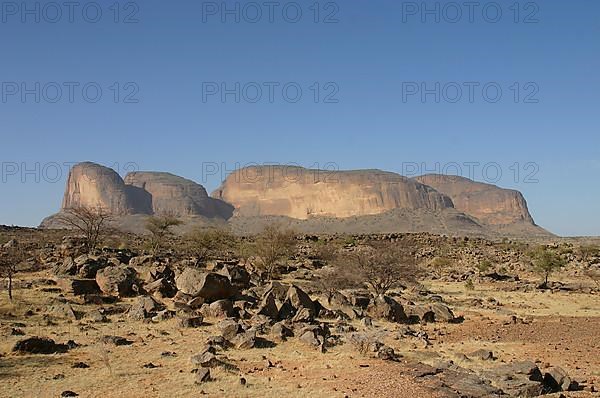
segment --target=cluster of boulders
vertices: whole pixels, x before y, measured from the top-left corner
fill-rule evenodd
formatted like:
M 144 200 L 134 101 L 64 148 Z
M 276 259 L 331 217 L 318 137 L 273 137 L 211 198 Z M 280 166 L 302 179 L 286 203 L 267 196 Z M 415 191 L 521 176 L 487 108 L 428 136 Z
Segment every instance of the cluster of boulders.
M 309 289 L 301 283 L 263 282 L 252 269 L 237 261 L 215 261 L 204 267 L 197 267 L 194 261 L 135 254 L 128 250 L 104 250 L 96 254 L 77 255 L 73 248 L 77 242 L 66 241 L 53 253 L 47 252 L 47 261 L 52 263 L 58 286 L 63 292 L 82 298 L 84 303 L 99 303 L 114 302 L 126 297 L 136 297 L 122 312 L 130 320 L 145 322 L 160 322 L 175 318 L 181 328 L 201 328 L 209 323 L 217 326 L 218 334 L 210 337 L 203 348 L 190 358 L 197 384 L 211 381 L 210 368 L 231 366 L 222 352 L 228 349 L 249 349 L 274 345 L 292 338 L 311 348 L 323 352 L 338 344 L 350 343 L 364 354 L 384 360 L 397 360 L 399 356 L 391 348 L 369 334 L 374 321 L 383 321 L 406 325 L 438 322 L 457 323 L 462 321 L 440 297 L 423 291 L 413 302 L 403 295 L 394 294 L 374 296 L 365 291 L 334 291 L 320 301 L 308 294 Z M 542 373 L 534 363 L 508 365 L 476 375 L 454 365 L 441 368 L 427 368 L 423 365 L 415 371 L 416 377 L 441 379 L 440 389 L 448 392 L 448 396 L 474 396 L 499 395 L 521 396 L 576 389 L 577 385 L 559 368 Z M 63 352 L 69 347 L 41 339 L 21 342 L 16 351 L 35 353 Z M 59 297 L 48 306 L 47 312 L 56 318 L 77 319 L 81 317 L 64 298 Z M 108 313 L 101 307 L 84 314 L 95 322 L 106 322 Z M 426 333 L 413 331 L 405 325 L 408 334 L 429 343 Z M 494 359 L 490 351 L 471 354 L 481 360 Z M 380 239 L 401 240 L 403 235 L 389 235 Z M 503 274 L 490 273 L 489 278 L 503 280 Z M 358 330 L 354 321 L 360 321 L 363 330 Z M 295 272 L 301 270 L 314 271 L 299 265 Z M 106 336 L 108 342 L 118 336 Z M 425 234 L 421 239 L 435 239 Z

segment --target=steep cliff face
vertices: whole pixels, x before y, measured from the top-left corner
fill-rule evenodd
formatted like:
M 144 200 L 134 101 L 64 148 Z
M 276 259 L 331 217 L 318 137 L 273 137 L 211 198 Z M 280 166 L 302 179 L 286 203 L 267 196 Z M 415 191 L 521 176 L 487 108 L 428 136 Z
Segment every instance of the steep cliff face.
M 168 214 L 179 217 L 195 216 L 228 218 L 232 215 L 233 207 L 221 201 L 209 197 L 204 187 L 192 181 L 168 173 L 148 172 L 137 172 L 128 174 L 124 180 L 113 170 L 97 164 L 87 162 L 73 166 L 68 179 L 67 186 L 62 205 L 62 209 L 82 206 L 87 207 L 102 207 L 115 215 L 156 214 Z
M 147 211 L 149 203 L 143 196 L 139 200 L 135 200 L 129 193 L 122 178 L 112 169 L 90 162 L 86 162 L 75 165 L 71 170 L 68 179 L 65 194 L 63 199 L 62 208 L 85 207 L 102 207 L 109 210 L 115 214 L 132 214 Z
M 518 191 L 500 188 L 494 185 L 477 182 L 462 177 L 439 175 L 427 175 L 414 178 L 419 182 L 432 187 L 438 191 L 449 196 L 452 200 L 456 209 L 473 216 L 486 224 L 495 225 L 503 225 L 517 223 L 526 223 L 535 225 L 534 221 L 528 210 L 527 204 L 522 194 Z
M 219 200 L 209 197 L 204 187 L 192 181 L 169 173 L 157 172 L 131 172 L 125 178 L 125 183 L 128 185 L 149 193 L 151 197 L 152 208 L 152 212 L 158 214 L 170 214 L 178 216 L 189 216 L 202 215 L 206 217 L 220 217 L 229 218 L 233 210 L 231 206 Z
M 229 175 L 221 187 L 214 192 L 212 196 L 232 204 L 240 216 L 285 216 L 298 219 L 306 219 L 316 216 L 321 216 L 343 218 L 348 217 L 380 214 L 398 208 L 439 210 L 453 207 L 451 199 L 429 187 L 418 182 L 393 173 L 376 170 L 330 172 L 296 167 L 265 166 L 241 169 Z

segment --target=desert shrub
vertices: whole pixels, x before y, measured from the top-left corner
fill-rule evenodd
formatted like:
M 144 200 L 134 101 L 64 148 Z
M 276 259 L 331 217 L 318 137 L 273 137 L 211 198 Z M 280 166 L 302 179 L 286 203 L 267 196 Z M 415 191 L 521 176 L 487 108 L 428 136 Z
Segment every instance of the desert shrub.
M 280 226 L 273 224 L 266 227 L 255 239 L 254 244 L 247 244 L 244 250 L 249 251 L 253 256 L 255 260 L 255 265 L 259 269 L 262 279 L 270 280 L 278 274 L 282 261 L 287 260 L 294 252 L 296 245 L 295 233 L 290 230 L 283 230 Z
M 337 262 L 338 267 L 345 267 L 346 273 L 349 277 L 348 282 L 357 282 L 368 287 L 375 295 L 382 295 L 394 288 L 411 283 L 415 283 L 420 270 L 417 266 L 413 248 L 409 246 L 403 246 L 395 244 L 383 243 L 373 243 L 361 247 L 356 251 L 340 257 Z
M 453 262 L 450 258 L 443 256 L 439 257 L 435 257 L 431 262 L 431 266 L 438 270 L 448 269 L 452 267 L 453 266 Z
M 465 284 L 465 286 L 466 290 L 471 291 L 473 291 L 475 288 L 474 283 L 472 279 L 468 279 Z
M 145 227 L 149 233 L 149 245 L 152 252 L 154 254 L 158 253 L 161 249 L 168 238 L 173 236 L 172 228 L 181 225 L 182 221 L 175 217 L 168 215 L 161 215 L 159 216 L 150 216 L 146 221 Z
M 579 248 L 579 252 L 581 257 L 584 262 L 589 262 L 592 258 L 600 256 L 600 249 L 598 246 L 592 245 L 583 245 Z
M 311 247 L 311 253 L 310 258 L 317 260 L 324 262 L 331 262 L 336 259 L 337 253 L 337 249 L 335 244 L 321 240 L 315 242 Z
M 218 258 L 227 256 L 229 252 L 233 252 L 236 250 L 237 240 L 228 230 L 216 228 L 197 228 L 186 236 L 188 250 L 200 261 L 205 262 Z
M 529 253 L 529 257 L 531 258 L 534 270 L 539 273 L 544 277 L 543 287 L 547 287 L 549 276 L 564 267 L 566 263 L 564 259 L 556 252 L 544 246 L 541 246 L 536 248 Z
M 488 259 L 484 259 L 477 264 L 477 268 L 480 273 L 485 273 L 489 271 L 493 266 L 492 262 Z

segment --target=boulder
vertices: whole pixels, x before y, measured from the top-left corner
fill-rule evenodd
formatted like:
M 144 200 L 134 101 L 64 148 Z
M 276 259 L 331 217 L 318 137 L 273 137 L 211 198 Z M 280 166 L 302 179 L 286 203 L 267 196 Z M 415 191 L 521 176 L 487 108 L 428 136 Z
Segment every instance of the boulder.
M 176 285 L 178 290 L 193 297 L 202 297 L 208 302 L 230 298 L 236 295 L 237 291 L 231 284 L 227 277 L 216 273 L 204 272 L 196 268 L 188 267 L 176 278 Z
M 70 304 L 64 303 L 56 302 L 48 308 L 47 313 L 55 317 L 64 319 L 73 320 L 77 320 L 78 318 L 74 310 Z
M 198 316 L 180 318 L 179 323 L 180 327 L 185 328 L 197 328 L 203 325 L 203 317 L 200 315 L 196 315 Z
M 194 355 L 190 357 L 190 361 L 193 365 L 202 367 L 203 368 L 214 368 L 218 366 L 222 365 L 222 363 L 214 354 L 209 351 L 204 352 L 199 354 Z
M 127 314 L 131 319 L 138 320 L 143 320 L 155 316 L 162 308 L 162 306 L 152 298 L 148 296 L 143 296 L 138 298 L 134 304 L 130 308 Z
M 77 274 L 78 267 L 75 263 L 72 257 L 65 257 L 62 262 L 55 265 L 52 272 L 56 275 L 69 275 L 73 276 Z
M 377 296 L 369 305 L 367 309 L 369 316 L 375 319 L 383 319 L 392 322 L 397 322 L 404 323 L 408 321 L 408 318 L 404 310 L 403 306 L 392 298 L 387 296 Z
M 195 379 L 195 383 L 198 384 L 202 384 L 211 380 L 211 377 L 209 368 L 199 368 L 196 373 Z
M 235 336 L 235 338 L 231 341 L 234 346 L 238 349 L 250 349 L 255 347 L 257 342 L 256 333 L 251 331 L 246 331 L 248 332 L 241 333 Z
M 544 375 L 543 383 L 545 388 L 544 389 L 544 393 L 552 393 L 562 391 L 570 391 L 574 390 L 577 384 L 570 378 L 565 370 L 559 367 L 553 367 L 548 370 Z
M 266 316 L 271 319 L 276 320 L 278 317 L 279 312 L 278 310 L 273 292 L 268 292 L 263 298 L 260 304 L 258 309 L 257 314 Z
M 236 320 L 232 319 L 226 319 L 218 323 L 218 327 L 222 336 L 227 340 L 231 340 L 240 332 L 241 328 L 239 324 Z
M 286 300 L 296 309 L 306 308 L 312 315 L 315 315 L 317 311 L 316 310 L 315 305 L 308 295 L 302 290 L 298 286 L 292 285 L 288 290 L 286 297 Z
M 229 300 L 218 300 L 208 305 L 208 307 L 204 306 L 204 308 L 208 308 L 207 311 L 207 316 L 215 318 L 226 318 L 234 316 L 234 310 L 232 302 Z
M 68 345 L 62 344 L 57 344 L 54 340 L 47 338 L 35 337 L 31 337 L 26 339 L 18 341 L 13 348 L 13 352 L 21 353 L 34 354 L 47 354 L 63 353 L 67 352 L 69 348 Z
M 289 337 L 293 337 L 293 331 L 289 328 L 282 322 L 278 322 L 273 325 L 271 329 L 271 333 L 270 333 L 274 340 L 279 341 L 284 341 Z
M 66 293 L 76 295 L 89 295 L 98 294 L 101 292 L 99 287 L 95 279 L 79 279 L 65 278 L 61 278 L 57 280 L 57 285 Z
M 100 270 L 96 275 L 96 281 L 103 293 L 118 297 L 125 297 L 137 294 L 137 287 L 136 272 L 133 268 L 121 266 L 110 266 Z

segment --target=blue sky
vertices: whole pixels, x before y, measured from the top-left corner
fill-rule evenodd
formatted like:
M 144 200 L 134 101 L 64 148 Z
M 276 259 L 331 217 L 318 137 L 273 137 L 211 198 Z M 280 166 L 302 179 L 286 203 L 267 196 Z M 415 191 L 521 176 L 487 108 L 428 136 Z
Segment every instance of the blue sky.
M 59 209 L 70 163 L 88 160 L 115 167 L 122 175 L 129 169 L 169 171 L 199 181 L 210 191 L 220 184 L 222 172 L 250 163 L 288 163 L 345 169 L 374 168 L 409 173 L 443 171 L 456 174 L 456 164 L 461 165 L 461 174 L 469 176 L 468 164 L 475 163 L 473 178 L 522 191 L 537 223 L 560 235 L 599 235 L 600 109 L 600 2 L 595 0 L 519 2 L 510 1 L 480 2 L 471 11 L 461 5 L 461 16 L 452 2 L 426 2 L 428 13 L 419 2 L 384 1 L 304 2 L 280 2 L 271 10 L 261 2 L 239 2 L 239 15 L 228 13 L 221 2 L 143 0 L 145 2 L 118 2 L 118 9 L 105 3 L 82 2 L 71 10 L 51 2 L 25 2 L 3 2 L 0 23 L 1 138 L 0 224 L 35 225 L 45 216 Z M 207 175 L 213 164 L 219 164 L 219 174 Z M 227 1 L 225 7 L 235 11 L 236 2 Z M 222 85 L 233 93 L 221 96 Z M 239 103 L 234 97 L 239 82 Z

